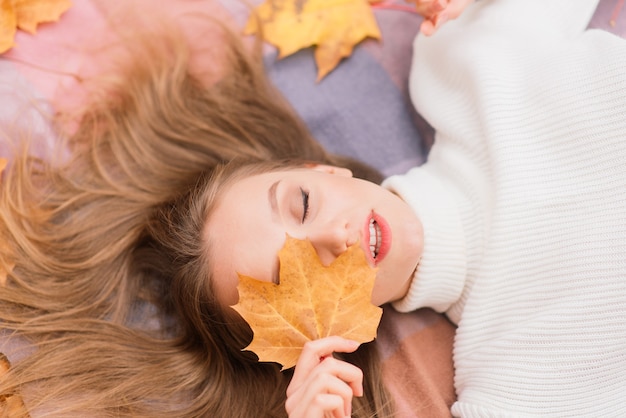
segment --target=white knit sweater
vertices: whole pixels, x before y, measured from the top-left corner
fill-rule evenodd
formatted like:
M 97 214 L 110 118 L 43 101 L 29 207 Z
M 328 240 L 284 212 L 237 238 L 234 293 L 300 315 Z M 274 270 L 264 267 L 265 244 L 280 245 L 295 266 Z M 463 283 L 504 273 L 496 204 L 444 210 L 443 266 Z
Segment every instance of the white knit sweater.
M 501 416 L 626 416 L 626 41 L 604 32 L 584 30 L 596 6 L 596 0 L 483 0 L 471 6 L 459 20 L 448 23 L 432 38 L 417 37 L 410 92 L 418 110 L 438 132 L 427 163 L 403 175 L 389 178 L 384 185 L 399 194 L 413 207 L 424 223 L 425 251 L 407 296 L 394 306 L 403 311 L 429 306 L 446 313 L 458 326 L 454 352 L 458 400 L 452 408 L 453 415 L 482 417 Z

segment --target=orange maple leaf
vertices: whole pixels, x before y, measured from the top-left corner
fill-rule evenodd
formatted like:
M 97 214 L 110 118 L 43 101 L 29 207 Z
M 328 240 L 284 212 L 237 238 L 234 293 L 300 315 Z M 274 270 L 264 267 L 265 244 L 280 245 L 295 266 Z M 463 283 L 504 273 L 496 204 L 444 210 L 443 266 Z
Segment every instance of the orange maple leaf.
M 337 66 L 342 59 L 351 55 L 354 46 L 368 37 L 380 39 L 381 34 L 368 0 L 267 0 L 255 9 L 246 26 L 246 34 L 259 32 L 258 24 L 262 24 L 262 32 L 264 39 L 278 48 L 280 59 L 304 48 L 315 46 L 315 58 L 318 69 L 318 82 Z
M 322 265 L 311 242 L 288 237 L 279 254 L 280 264 L 280 284 L 269 283 L 239 274 L 239 302 L 232 307 L 248 322 L 254 333 L 252 342 L 246 348 L 257 354 L 260 360 L 280 363 L 286 369 L 294 366 L 306 342 L 329 336 L 339 336 L 363 343 L 374 340 L 383 310 L 371 303 L 371 295 L 377 271 L 369 266 L 364 253 L 358 244 L 351 246 L 329 266 Z
M 52 22 L 57 21 L 60 17 L 71 5 L 71 0 L 0 0 L 0 53 L 5 52 L 14 46 L 14 38 L 18 28 L 27 32 L 34 34 L 38 24 L 45 22 Z

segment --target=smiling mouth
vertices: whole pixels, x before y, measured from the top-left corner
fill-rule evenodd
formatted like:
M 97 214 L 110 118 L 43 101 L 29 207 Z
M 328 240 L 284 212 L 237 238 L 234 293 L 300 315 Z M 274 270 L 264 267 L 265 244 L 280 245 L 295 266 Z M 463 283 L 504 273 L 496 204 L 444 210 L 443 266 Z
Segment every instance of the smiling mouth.
M 369 248 L 373 259 L 376 260 L 380 251 L 381 244 L 382 240 L 382 233 L 380 227 L 376 221 L 372 218 L 369 223 Z
M 376 266 L 385 259 L 391 249 L 392 241 L 391 228 L 384 218 L 372 211 L 366 224 L 363 234 L 369 240 L 362 243 L 363 249 L 371 263 Z

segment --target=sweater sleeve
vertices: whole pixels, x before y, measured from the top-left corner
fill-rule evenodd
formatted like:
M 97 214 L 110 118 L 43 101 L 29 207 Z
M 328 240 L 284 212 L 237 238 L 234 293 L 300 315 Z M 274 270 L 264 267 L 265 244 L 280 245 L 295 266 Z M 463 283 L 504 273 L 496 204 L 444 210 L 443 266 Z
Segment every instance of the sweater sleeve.
M 597 5 L 598 0 L 500 0 L 481 0 L 472 5 L 456 20 L 447 23 L 432 37 L 418 35 L 414 43 L 414 56 L 410 79 L 410 93 L 412 101 L 419 112 L 437 131 L 446 133 L 458 126 L 467 125 L 466 118 L 481 118 L 474 109 L 477 105 L 473 100 L 480 89 L 493 87 L 493 80 L 499 78 L 506 81 L 528 70 L 524 61 L 519 59 L 525 55 L 524 50 L 532 52 L 539 48 L 548 50 L 555 45 L 582 32 L 588 23 Z M 503 67 L 518 69 L 516 73 L 508 74 L 498 72 L 502 65 L 497 65 L 489 72 L 489 62 L 495 58 L 500 62 L 507 61 Z M 467 80 L 473 80 L 473 85 L 468 85 Z M 484 109 L 487 113 L 493 109 Z
M 438 132 L 434 143 L 463 150 L 467 159 L 479 164 L 486 161 L 485 238 L 485 248 L 475 269 L 468 262 L 468 277 L 476 274 L 458 323 L 454 350 L 456 402 L 451 411 L 456 416 L 625 416 L 623 399 L 626 333 L 626 263 L 626 218 L 625 123 L 624 99 L 626 95 L 626 41 L 603 32 L 583 30 L 598 2 L 590 0 L 485 0 L 477 2 L 457 21 L 450 22 L 431 38 L 417 37 L 410 92 L 419 110 Z M 436 166 L 443 177 L 460 168 L 448 159 L 430 154 L 427 164 Z M 466 231 L 467 249 L 475 248 Z

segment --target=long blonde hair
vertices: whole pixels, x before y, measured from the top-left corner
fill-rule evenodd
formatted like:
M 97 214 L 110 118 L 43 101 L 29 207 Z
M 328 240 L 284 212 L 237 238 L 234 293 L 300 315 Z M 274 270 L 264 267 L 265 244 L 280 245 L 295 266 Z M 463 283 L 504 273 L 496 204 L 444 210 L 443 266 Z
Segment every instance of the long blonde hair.
M 217 304 L 207 283 L 207 262 L 199 235 L 212 202 L 207 193 L 216 195 L 222 180 L 264 160 L 304 160 L 348 166 L 358 175 L 379 182 L 379 175 L 364 165 L 326 152 L 310 135 L 305 125 L 267 80 L 258 53 L 248 51 L 229 29 L 222 32 L 227 47 L 219 80 L 201 82 L 191 69 L 188 45 L 169 28 L 166 35 L 141 41 L 133 50 L 133 58 L 116 82 L 83 111 L 78 129 L 62 143 L 71 151 L 69 158 L 55 164 L 28 155 L 28 150 L 18 154 L 5 174 L 0 187 L 0 239 L 10 248 L 0 259 L 4 267 L 15 264 L 4 286 L 0 286 L 0 320 L 7 340 L 23 345 L 23 355 L 0 382 L 0 395 L 22 392 L 31 414 L 106 416 L 214 416 L 218 417 L 285 416 L 284 403 L 289 373 L 281 373 L 277 365 L 257 362 L 253 354 L 242 351 L 251 337 L 250 330 L 240 318 Z M 366 372 L 366 397 L 355 400 L 355 416 L 391 416 L 391 403 L 381 383 L 374 348 L 370 343 L 352 358 Z

